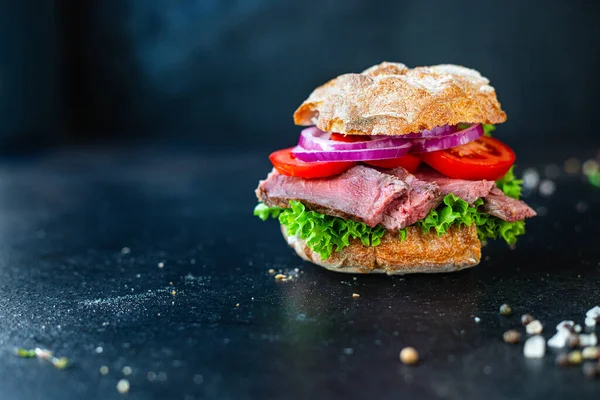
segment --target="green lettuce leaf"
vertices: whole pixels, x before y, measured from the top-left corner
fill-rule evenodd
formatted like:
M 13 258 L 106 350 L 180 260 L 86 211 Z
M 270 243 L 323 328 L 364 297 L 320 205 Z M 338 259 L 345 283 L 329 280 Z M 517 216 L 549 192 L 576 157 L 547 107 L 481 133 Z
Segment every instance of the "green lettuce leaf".
M 460 226 L 463 225 L 470 226 L 475 224 L 477 229 L 478 237 L 482 240 L 502 238 L 510 245 L 515 245 L 518 236 L 525 233 L 525 225 L 524 221 L 518 221 L 511 223 L 479 211 L 479 206 L 483 205 L 483 200 L 479 199 L 472 205 L 452 194 L 448 194 L 438 208 L 431 210 L 427 216 L 413 225 L 420 227 L 424 233 L 434 230 L 438 236 L 445 234 L 451 226 L 456 225 Z
M 514 167 L 513 165 L 506 174 L 506 175 L 496 182 L 497 187 L 503 191 L 507 196 L 517 199 L 519 199 L 521 195 L 522 191 L 522 187 L 523 179 L 516 179 L 513 171 Z
M 366 246 L 378 246 L 387 230 L 380 226 L 372 228 L 363 223 L 351 220 L 345 220 L 341 218 L 330 216 L 307 210 L 303 204 L 297 201 L 290 201 L 290 208 L 269 207 L 262 203 L 257 204 L 253 214 L 264 220 L 270 217 L 279 219 L 280 223 L 285 227 L 288 237 L 297 235 L 314 251 L 324 260 L 330 257 L 333 251 L 339 251 L 348 246 L 351 239 L 359 239 Z
M 471 226 L 476 220 L 476 214 L 482 214 L 478 212 L 477 207 L 484 203 L 480 198 L 471 206 L 459 197 L 452 194 L 447 194 L 444 198 L 441 204 L 438 208 L 431 210 L 425 218 L 413 224 L 422 228 L 423 233 L 427 233 L 433 229 L 440 236 L 446 233 L 451 226 L 456 225 L 460 226 L 463 225 Z
M 490 136 L 492 136 L 491 132 L 495 131 L 496 129 L 495 125 L 491 124 L 482 124 L 482 125 L 484 132 L 484 136 L 492 137 Z M 457 126 L 459 130 L 462 130 L 467 128 L 471 126 L 471 124 L 458 124 Z
M 484 132 L 484 136 L 492 137 L 491 131 L 492 132 L 496 130 L 496 129 L 495 125 L 491 124 L 482 124 Z
M 259 217 L 263 222 L 270 218 L 278 218 L 280 214 L 283 209 L 278 207 L 269 207 L 263 203 L 259 203 L 254 209 L 254 216 Z

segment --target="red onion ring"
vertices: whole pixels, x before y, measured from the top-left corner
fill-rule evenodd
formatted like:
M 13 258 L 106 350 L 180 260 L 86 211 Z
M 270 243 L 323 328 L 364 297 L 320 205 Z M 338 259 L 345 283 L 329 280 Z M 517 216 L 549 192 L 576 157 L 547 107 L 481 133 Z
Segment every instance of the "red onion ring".
M 414 153 L 422 153 L 442 150 L 462 145 L 477 139 L 485 134 L 481 124 L 473 124 L 468 128 L 461 130 L 449 135 L 444 136 L 416 139 L 409 139 L 412 145 L 411 152 Z
M 364 141 L 354 142 L 343 142 L 330 139 L 331 133 L 322 131 L 315 127 L 310 127 L 301 131 L 298 146 L 306 150 L 324 151 L 345 150 L 375 149 L 380 148 L 386 148 L 404 144 L 406 141 L 399 137 L 383 136 L 372 136 L 364 135 Z
M 329 151 L 307 150 L 297 146 L 292 151 L 295 157 L 304 162 L 333 161 L 363 161 L 372 160 L 389 159 L 401 157 L 407 154 L 411 148 L 411 143 L 405 141 L 402 145 L 390 147 L 370 149 L 346 150 L 333 150 Z
M 419 132 L 406 134 L 401 136 L 403 138 L 423 138 L 444 136 L 456 133 L 458 131 L 458 127 L 455 125 L 445 125 L 436 127 L 430 130 L 423 130 Z

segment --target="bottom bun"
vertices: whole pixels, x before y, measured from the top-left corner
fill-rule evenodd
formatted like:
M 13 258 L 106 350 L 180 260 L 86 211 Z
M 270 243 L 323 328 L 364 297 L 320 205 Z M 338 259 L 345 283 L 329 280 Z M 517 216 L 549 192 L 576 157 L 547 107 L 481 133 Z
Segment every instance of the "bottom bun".
M 386 233 L 383 237 L 380 245 L 373 247 L 364 246 L 358 239 L 351 241 L 350 245 L 338 252 L 334 251 L 328 259 L 324 260 L 307 246 L 305 241 L 296 236 L 287 236 L 283 225 L 281 229 L 289 244 L 301 258 L 333 271 L 347 273 L 385 273 L 389 275 L 400 275 L 414 273 L 439 273 L 456 271 L 475 266 L 479 263 L 481 256 L 481 244 L 477 236 L 476 228 L 473 226 L 451 227 L 446 234 L 439 236 L 432 232 L 425 234 L 418 228 L 409 226 L 406 239 L 401 242 L 399 235 Z

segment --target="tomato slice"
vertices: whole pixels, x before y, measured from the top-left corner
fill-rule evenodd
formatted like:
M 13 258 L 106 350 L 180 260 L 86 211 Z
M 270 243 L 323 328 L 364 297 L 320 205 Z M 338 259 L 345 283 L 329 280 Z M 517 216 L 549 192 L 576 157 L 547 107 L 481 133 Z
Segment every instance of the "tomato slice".
M 497 180 L 506 174 L 515 161 L 516 157 L 512 149 L 505 144 L 494 138 L 484 136 L 476 140 L 463 145 L 444 150 L 420 154 L 424 162 L 446 176 L 453 178 L 475 180 L 483 179 L 490 180 Z
M 409 172 L 414 173 L 417 169 L 421 163 L 421 159 L 414 155 L 408 154 L 402 157 L 392 159 L 376 160 L 364 161 L 364 163 L 378 167 L 387 169 L 391 169 L 395 168 L 402 167 L 409 171 Z
M 330 137 L 331 140 L 342 142 L 354 142 L 369 141 L 371 137 L 364 135 L 346 135 L 338 133 L 332 133 Z
M 292 148 L 286 148 L 272 153 L 269 157 L 271 162 L 277 171 L 284 175 L 305 178 L 317 178 L 333 176 L 340 174 L 356 164 L 355 162 L 313 162 L 309 163 L 298 160 L 292 153 Z

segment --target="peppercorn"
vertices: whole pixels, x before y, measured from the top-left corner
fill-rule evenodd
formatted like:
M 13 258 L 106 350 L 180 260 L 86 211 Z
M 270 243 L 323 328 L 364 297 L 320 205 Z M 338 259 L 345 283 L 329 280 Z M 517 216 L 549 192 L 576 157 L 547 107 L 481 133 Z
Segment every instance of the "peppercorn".
M 583 372 L 586 377 L 591 378 L 596 378 L 600 376 L 600 364 L 590 362 L 583 364 Z
M 573 348 L 579 347 L 580 345 L 580 339 L 578 335 L 570 335 L 567 340 L 567 343 L 568 347 Z
M 582 364 L 580 363 L 584 360 L 580 351 L 573 351 L 568 354 L 568 360 L 570 364 Z
M 535 317 L 528 313 L 521 315 L 521 322 L 523 326 L 525 326 L 529 324 L 531 322 L 535 320 Z
M 407 365 L 415 365 L 419 360 L 419 356 L 417 350 L 412 347 L 407 347 L 403 348 L 399 355 L 401 362 Z
M 507 330 L 503 335 L 503 339 L 506 343 L 513 344 L 517 344 L 520 340 L 520 333 L 515 330 Z
M 569 358 L 568 360 L 568 356 L 566 353 L 562 353 L 557 356 L 555 361 L 557 365 L 562 366 L 566 366 L 570 365 Z
M 507 316 L 512 314 L 512 310 L 510 306 L 506 303 L 501 305 L 499 311 L 501 315 L 506 316 Z

